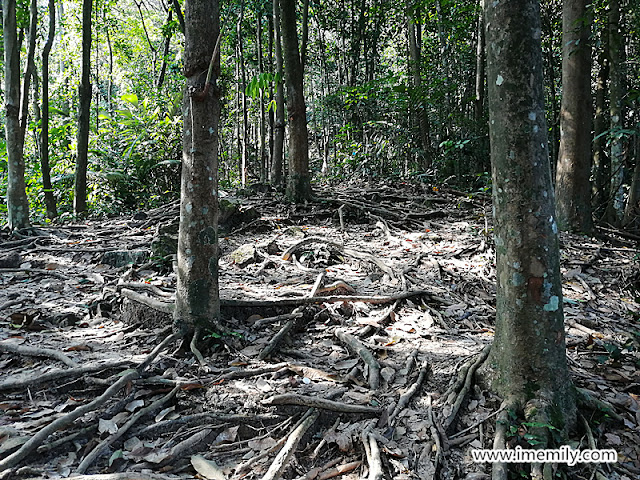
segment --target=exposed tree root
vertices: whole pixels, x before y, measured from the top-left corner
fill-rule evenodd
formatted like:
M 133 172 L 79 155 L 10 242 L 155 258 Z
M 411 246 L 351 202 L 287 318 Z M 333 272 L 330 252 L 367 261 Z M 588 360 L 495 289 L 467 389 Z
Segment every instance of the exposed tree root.
M 122 377 L 101 395 L 89 403 L 79 407 L 64 416 L 57 419 L 47 425 L 32 437 L 15 452 L 0 461 L 0 471 L 14 467 L 40 446 L 51 434 L 70 425 L 81 416 L 98 408 L 106 402 L 115 394 L 130 382 L 138 378 L 142 372 L 146 369 L 162 350 L 166 348 L 167 344 L 176 339 L 177 335 L 170 335 L 149 354 L 145 359 L 137 368 L 126 371 Z
M 38 375 L 32 372 L 28 375 L 25 375 L 18 378 L 11 378 L 0 383 L 0 391 L 25 388 L 39 385 L 57 380 L 68 378 L 78 378 L 90 373 L 117 368 L 130 365 L 131 361 L 125 360 L 108 364 L 93 364 L 71 369 L 61 370 L 55 370 Z
M 0 351 L 17 353 L 21 355 L 39 357 L 39 356 L 51 358 L 59 361 L 72 368 L 77 368 L 78 364 L 62 352 L 55 350 L 44 348 L 32 347 L 24 345 L 20 345 L 12 342 L 4 341 L 0 343 Z
M 283 394 L 267 398 L 261 402 L 265 405 L 295 405 L 304 406 L 337 412 L 345 413 L 362 414 L 375 416 L 380 414 L 383 411 L 379 408 L 369 406 L 348 404 L 322 398 L 295 394 Z
M 262 480 L 278 480 L 295 452 L 297 447 L 305 433 L 314 424 L 320 414 L 317 410 L 313 410 L 309 416 L 289 435 L 287 441 L 274 460 Z
M 343 330 L 339 329 L 335 331 L 336 337 L 348 346 L 350 350 L 351 350 L 358 354 L 367 365 L 368 367 L 368 379 L 369 385 L 372 390 L 378 390 L 380 387 L 380 366 L 377 360 L 369 350 L 357 338 Z
M 407 391 L 402 394 L 399 399 L 397 404 L 389 418 L 389 424 L 393 425 L 395 419 L 400 412 L 406 408 L 413 396 L 421 387 L 430 371 L 429 364 L 425 362 L 421 365 L 419 374 L 416 380 Z
M 158 409 L 174 397 L 180 388 L 178 385 L 173 390 L 163 397 L 155 401 L 148 406 L 137 411 L 125 424 L 118 428 L 118 431 L 99 443 L 93 450 L 86 455 L 76 469 L 75 474 L 78 475 L 84 474 L 86 471 L 105 450 L 132 428 L 137 421 L 144 416 Z
M 462 387 L 458 392 L 452 407 L 452 411 L 443 423 L 443 428 L 446 432 L 455 420 L 465 397 L 471 388 L 475 372 L 486 359 L 489 353 L 491 347 L 488 344 L 480 353 L 473 363 L 468 364 L 468 367 L 465 366 L 466 371 L 464 377 Z M 462 379 L 458 376 L 458 380 Z M 458 385 L 459 381 L 455 383 Z

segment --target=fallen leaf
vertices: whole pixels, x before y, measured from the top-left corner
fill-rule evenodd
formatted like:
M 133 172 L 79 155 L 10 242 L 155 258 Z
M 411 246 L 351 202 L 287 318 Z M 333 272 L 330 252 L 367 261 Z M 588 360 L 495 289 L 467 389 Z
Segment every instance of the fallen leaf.
M 191 463 L 195 470 L 203 477 L 209 480 L 226 480 L 223 472 L 214 461 L 210 461 L 199 455 L 193 455 L 191 458 Z

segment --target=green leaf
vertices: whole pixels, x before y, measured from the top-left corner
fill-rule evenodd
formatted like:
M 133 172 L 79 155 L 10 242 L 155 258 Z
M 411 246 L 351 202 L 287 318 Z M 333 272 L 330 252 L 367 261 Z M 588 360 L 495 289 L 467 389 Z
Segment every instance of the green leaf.
M 123 94 L 121 98 L 122 100 L 131 104 L 132 104 L 137 107 L 139 105 L 138 98 L 136 94 Z

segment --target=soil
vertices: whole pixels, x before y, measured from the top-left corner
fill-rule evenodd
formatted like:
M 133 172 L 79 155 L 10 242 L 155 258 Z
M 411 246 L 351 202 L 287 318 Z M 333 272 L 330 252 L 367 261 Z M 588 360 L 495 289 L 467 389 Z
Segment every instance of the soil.
M 0 471 L 0 478 L 176 479 L 181 478 L 246 479 L 260 478 L 489 479 L 490 464 L 472 463 L 471 450 L 492 447 L 495 421 L 502 400 L 472 382 L 474 369 L 492 341 L 495 312 L 495 273 L 490 198 L 482 193 L 468 195 L 449 189 L 399 182 L 386 184 L 353 184 L 315 189 L 318 200 L 297 206 L 286 203 L 279 194 L 264 188 L 229 194 L 230 211 L 221 227 L 220 291 L 224 332 L 207 332 L 198 347 L 201 360 L 171 335 L 171 311 L 175 280 L 172 265 L 178 211 L 176 203 L 130 216 L 38 227 L 25 235 L 0 234 Z M 574 383 L 603 403 L 580 411 L 584 421 L 571 439 L 574 448 L 609 448 L 618 451 L 619 462 L 557 467 L 565 478 L 630 480 L 640 477 L 640 410 L 639 253 L 637 240 L 610 228 L 599 228 L 596 236 L 561 235 L 568 356 Z M 519 418 L 510 418 L 511 445 L 528 441 L 527 426 Z M 524 465 L 513 465 L 513 479 L 526 472 Z

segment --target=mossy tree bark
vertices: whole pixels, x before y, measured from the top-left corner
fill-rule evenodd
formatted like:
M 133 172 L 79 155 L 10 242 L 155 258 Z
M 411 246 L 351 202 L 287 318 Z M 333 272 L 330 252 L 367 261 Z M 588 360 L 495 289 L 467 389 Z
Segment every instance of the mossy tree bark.
M 562 230 L 587 233 L 592 231 L 591 196 L 590 176 L 591 172 L 591 139 L 592 109 L 591 86 L 591 51 L 590 36 L 591 16 L 587 6 L 587 0 L 565 0 L 563 4 L 563 20 L 562 98 L 560 114 L 560 142 L 556 176 L 556 188 L 558 227 Z
M 297 30 L 296 4 L 295 0 L 280 0 L 281 30 L 283 45 L 283 54 L 287 95 L 287 105 L 289 125 L 289 156 L 288 160 L 289 172 L 287 186 L 287 197 L 296 202 L 303 202 L 311 197 L 308 150 L 308 136 L 305 101 L 303 87 L 303 73 L 299 50 Z
M 510 405 L 523 410 L 528 419 L 550 424 L 562 430 L 574 423 L 575 401 L 566 360 L 558 241 L 548 148 L 547 128 L 544 112 L 540 17 L 538 0 L 515 0 L 507 2 L 486 2 L 485 11 L 488 96 L 492 167 L 497 279 L 496 333 L 490 356 L 483 369 L 485 377 Z
M 8 160 L 8 182 L 7 187 L 8 225 L 11 230 L 29 227 L 29 202 L 26 194 L 25 173 L 25 163 L 23 154 L 24 134 L 21 125 L 20 113 L 21 109 L 20 88 L 20 45 L 17 34 L 16 9 L 16 0 L 3 0 L 2 6 L 3 17 L 5 109 L 6 116 L 5 121 L 6 145 Z
M 183 150 L 180 219 L 178 246 L 178 262 L 176 300 L 174 315 L 174 330 L 186 337 L 193 336 L 194 332 L 216 329 L 220 315 L 218 276 L 218 241 L 217 232 L 218 210 L 218 127 L 220 111 L 219 91 L 215 84 L 219 69 L 219 54 L 216 60 L 209 88 L 205 85 L 207 73 L 219 33 L 219 5 L 217 1 L 201 0 L 189 0 L 185 7 L 185 55 L 184 60 L 187 89 L 183 105 Z

